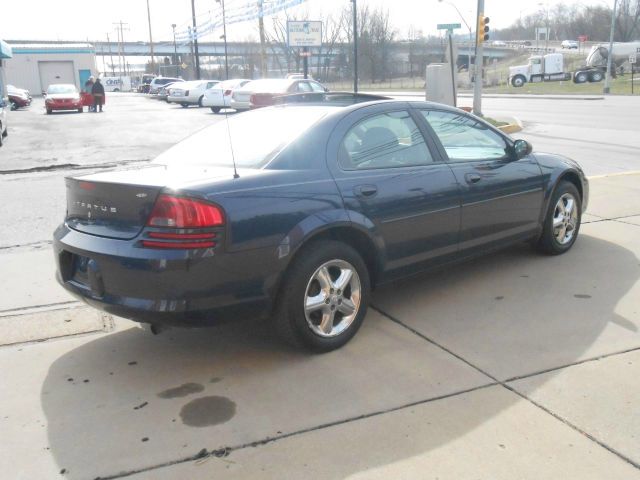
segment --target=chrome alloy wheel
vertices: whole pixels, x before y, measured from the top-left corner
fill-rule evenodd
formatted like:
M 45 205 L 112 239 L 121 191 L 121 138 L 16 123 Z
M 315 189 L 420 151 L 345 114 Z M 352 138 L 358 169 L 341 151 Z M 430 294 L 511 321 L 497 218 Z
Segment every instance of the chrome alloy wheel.
M 354 321 L 359 311 L 361 300 L 361 286 L 360 279 L 356 270 L 352 265 L 345 261 L 336 259 L 326 262 L 315 271 L 307 285 L 305 293 L 304 306 L 305 315 L 308 325 L 315 334 L 324 337 L 335 337 L 345 331 Z
M 553 234 L 557 242 L 563 246 L 572 241 L 575 234 L 578 223 L 577 203 L 573 195 L 569 193 L 565 193 L 559 198 L 554 210 L 553 221 Z

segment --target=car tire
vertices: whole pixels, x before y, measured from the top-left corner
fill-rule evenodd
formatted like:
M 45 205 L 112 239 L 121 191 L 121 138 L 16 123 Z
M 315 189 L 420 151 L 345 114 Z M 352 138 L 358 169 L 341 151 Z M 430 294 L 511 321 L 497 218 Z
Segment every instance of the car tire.
M 599 82 L 603 80 L 604 76 L 602 72 L 600 71 L 594 71 L 589 73 L 589 82 Z
M 201 96 L 198 100 L 198 107 L 201 108 L 203 107 L 203 96 Z
M 315 241 L 304 247 L 287 270 L 278 298 L 273 318 L 277 330 L 281 338 L 293 346 L 316 352 L 326 352 L 342 347 L 356 334 L 366 316 L 370 294 L 370 282 L 368 269 L 361 256 L 349 245 L 335 241 Z M 307 310 L 304 306 L 313 299 L 321 297 L 314 307 Z M 347 282 L 342 285 L 335 282 L 350 273 Z
M 556 255 L 564 253 L 572 247 L 578 236 L 581 223 L 582 204 L 580 195 L 576 187 L 573 183 L 562 181 L 557 186 L 551 198 L 547 212 L 544 220 L 542 233 L 537 243 L 538 250 L 544 253 L 552 255 Z
M 515 75 L 517 76 L 513 77 L 511 82 L 513 87 L 519 88 L 523 86 L 526 82 L 526 79 L 521 75 Z
M 4 137 L 6 136 L 6 132 L 3 132 L 2 131 L 2 126 L 0 123 L 0 132 L 2 132 L 0 135 L 0 147 L 2 147 L 4 143 Z
M 78 108 L 78 113 L 83 113 L 83 108 Z
M 46 110 L 46 114 L 50 114 L 52 113 L 52 109 L 47 108 Z
M 184 108 L 186 108 L 190 105 L 188 103 L 184 102 L 183 101 L 180 105 Z
M 221 110 L 221 108 L 219 107 L 210 107 L 211 111 L 216 114 L 220 112 Z

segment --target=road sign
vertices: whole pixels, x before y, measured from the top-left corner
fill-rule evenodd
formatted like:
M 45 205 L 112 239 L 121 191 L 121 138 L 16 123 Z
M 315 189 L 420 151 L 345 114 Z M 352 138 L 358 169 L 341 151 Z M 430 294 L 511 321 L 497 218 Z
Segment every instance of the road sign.
M 311 52 L 309 51 L 301 51 L 299 54 L 300 57 L 311 57 Z
M 437 29 L 440 30 L 450 30 L 457 29 L 461 28 L 461 24 L 457 23 L 453 23 L 451 24 L 437 24 Z
M 578 37 L 578 41 L 583 43 L 587 41 L 588 40 L 588 36 L 586 35 L 579 35 Z
M 287 42 L 289 47 L 322 47 L 322 21 L 287 21 Z
M 630 64 L 634 64 L 636 63 L 637 59 L 636 55 L 630 55 L 629 58 L 629 62 Z

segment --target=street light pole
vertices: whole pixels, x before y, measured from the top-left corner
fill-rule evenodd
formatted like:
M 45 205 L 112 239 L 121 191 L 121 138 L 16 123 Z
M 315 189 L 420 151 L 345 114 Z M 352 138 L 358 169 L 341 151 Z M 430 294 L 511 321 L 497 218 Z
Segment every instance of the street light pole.
M 441 3 L 445 3 L 453 7 L 456 11 L 463 22 L 469 31 L 468 59 L 468 66 L 469 78 L 471 75 L 471 45 L 473 41 L 472 29 L 466 21 L 464 17 L 459 10 L 456 5 L 448 1 L 444 0 L 437 0 Z
M 146 1 L 147 5 L 148 23 L 149 31 L 150 47 L 151 61 L 151 65 L 152 73 L 156 74 L 155 73 L 155 64 L 154 53 L 152 35 L 151 23 L 150 12 L 149 0 Z
M 223 27 L 224 48 L 225 66 L 225 72 L 226 80 L 230 79 L 229 78 L 228 58 L 227 43 L 226 22 L 225 11 L 225 7 L 224 0 L 216 0 L 219 4 L 220 2 L 222 7 Z
M 176 66 L 176 70 L 175 74 L 177 78 L 179 72 L 178 68 L 178 63 L 177 48 L 175 32 L 176 24 L 171 24 L 171 25 L 173 32 L 174 55 L 174 65 Z
M 610 92 L 611 71 L 612 67 L 612 56 L 613 44 L 615 32 L 615 22 L 617 6 L 617 0 L 614 0 L 614 3 L 611 20 L 609 46 L 607 58 L 607 67 L 605 77 L 605 82 L 603 90 L 603 94 L 609 94 Z
M 354 93 L 358 93 L 358 43 L 357 20 L 357 0 L 351 0 L 353 4 L 353 31 L 354 53 Z
M 192 22 L 193 26 L 191 34 L 192 34 L 192 43 L 194 48 L 195 64 L 195 71 L 196 79 L 200 80 L 201 76 L 200 71 L 200 67 L 198 46 L 197 35 L 197 30 L 195 10 L 194 0 L 191 0 L 192 12 Z
M 480 41 L 480 35 L 484 35 L 484 32 L 477 31 L 476 36 L 475 72 L 473 107 L 473 113 L 478 116 L 482 116 L 481 108 L 483 80 L 483 49 L 484 41 Z M 484 0 L 478 0 L 477 5 L 477 24 L 479 22 L 480 17 L 484 15 Z

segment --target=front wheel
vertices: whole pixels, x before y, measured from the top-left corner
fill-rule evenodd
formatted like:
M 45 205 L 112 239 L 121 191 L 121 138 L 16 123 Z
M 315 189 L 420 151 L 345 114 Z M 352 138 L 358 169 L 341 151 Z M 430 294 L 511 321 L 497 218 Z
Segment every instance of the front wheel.
M 561 182 L 557 187 L 551 199 L 550 205 L 543 226 L 543 231 L 537 245 L 539 250 L 547 254 L 556 255 L 564 253 L 570 249 L 576 241 L 579 231 L 581 223 L 581 214 L 582 208 L 580 195 L 575 185 L 569 182 Z
M 198 98 L 198 107 L 201 108 L 203 107 L 203 96 L 200 96 L 199 100 Z
M 523 86 L 526 80 L 525 79 L 522 75 L 516 75 L 512 80 L 512 86 L 518 88 Z
M 288 343 L 318 352 L 326 352 L 342 347 L 356 334 L 366 315 L 370 293 L 370 282 L 368 269 L 361 256 L 351 246 L 335 241 L 318 241 L 310 244 L 299 254 L 287 272 L 279 297 L 274 318 L 278 332 Z
M 582 84 L 588 81 L 588 74 L 585 72 L 577 72 L 575 75 L 574 79 L 574 83 L 581 84 Z
M 220 112 L 221 110 L 221 108 L 219 107 L 210 107 L 211 111 L 216 114 Z

